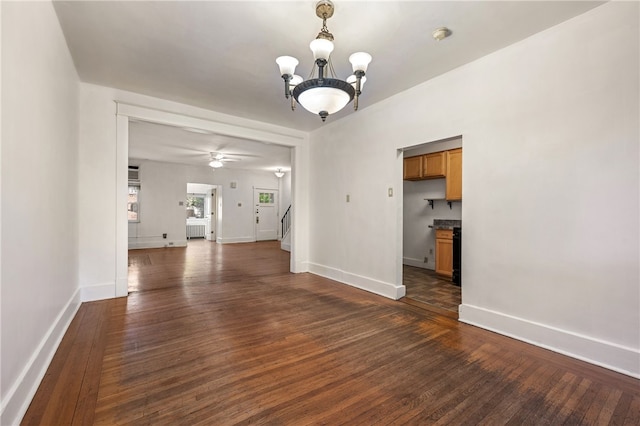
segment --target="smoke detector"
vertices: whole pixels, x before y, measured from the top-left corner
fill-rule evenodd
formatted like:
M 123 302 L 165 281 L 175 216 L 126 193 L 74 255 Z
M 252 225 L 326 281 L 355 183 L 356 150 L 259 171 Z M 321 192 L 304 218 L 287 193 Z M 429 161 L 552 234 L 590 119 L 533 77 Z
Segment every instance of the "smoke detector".
M 450 36 L 452 32 L 448 28 L 444 27 L 440 27 L 433 31 L 432 35 L 435 40 L 440 41 Z

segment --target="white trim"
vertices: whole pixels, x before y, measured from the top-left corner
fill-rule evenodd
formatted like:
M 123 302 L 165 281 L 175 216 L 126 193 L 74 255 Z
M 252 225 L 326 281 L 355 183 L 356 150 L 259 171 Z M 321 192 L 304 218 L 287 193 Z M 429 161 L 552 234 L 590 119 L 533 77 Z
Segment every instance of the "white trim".
M 116 296 L 127 296 L 126 287 L 122 288 L 120 283 L 126 282 L 127 275 L 128 221 L 126 215 L 126 199 L 122 198 L 125 203 L 123 208 L 118 206 L 120 195 L 120 182 L 123 177 L 128 185 L 128 163 L 122 160 L 128 151 L 128 119 L 133 118 L 168 125 L 204 129 L 223 135 L 238 137 L 291 147 L 292 162 L 291 179 L 291 204 L 297 206 L 292 210 L 291 233 L 291 250 L 290 271 L 295 272 L 305 272 L 308 258 L 308 246 L 309 224 L 308 211 L 309 199 L 308 195 L 309 181 L 309 133 L 274 125 L 221 114 L 214 111 L 195 108 L 182 104 L 173 104 L 178 111 L 172 112 L 115 100 L 117 107 L 116 118 L 116 182 L 116 245 Z M 256 241 L 243 238 L 228 239 L 217 237 L 217 243 L 245 242 Z M 188 114 L 185 109 L 192 114 L 198 114 L 207 118 L 200 118 Z M 124 92 L 117 96 L 130 96 Z M 219 212 L 218 221 L 222 218 Z
M 115 286 L 113 282 L 109 282 L 107 283 L 99 284 L 83 287 L 80 288 L 80 301 L 85 302 L 115 298 Z
M 304 273 L 309 272 L 309 263 L 306 261 L 296 261 L 292 259 L 290 263 L 291 265 L 291 272 L 294 273 Z M 293 256 L 293 251 L 292 253 L 292 258 Z
M 115 297 L 128 296 L 128 226 L 129 224 L 127 214 L 128 192 L 128 167 L 129 131 L 128 117 L 120 115 L 116 115 L 116 158 L 115 169 L 116 175 L 116 195 L 115 204 L 116 208 L 115 221 L 116 236 L 115 247 L 116 262 L 115 269 Z
M 405 297 L 406 289 L 404 285 L 397 286 L 393 284 L 350 273 L 336 268 L 309 262 L 308 265 L 309 272 L 326 278 L 383 296 L 395 300 Z
M 237 243 L 241 243 L 256 242 L 256 240 L 255 236 L 250 236 L 246 237 L 234 237 L 226 238 L 218 237 L 215 242 L 222 244 Z
M 40 384 L 63 337 L 80 306 L 80 288 L 76 290 L 58 315 L 37 347 L 14 383 L 2 397 L 0 416 L 0 424 L 5 425 L 19 424 L 27 410 Z
M 187 246 L 187 239 L 175 240 L 170 241 L 174 244 L 169 245 L 168 240 L 159 238 L 147 239 L 141 237 L 139 238 L 135 238 L 129 239 L 128 244 L 128 249 L 138 249 L 161 248 L 183 247 Z
M 420 259 L 418 259 L 403 257 L 403 265 L 406 265 L 424 269 L 433 270 L 433 269 L 428 267 L 429 264 Z
M 169 112 L 147 107 L 130 104 L 116 100 L 117 106 L 117 114 L 142 120 L 181 127 L 188 127 L 205 130 L 224 135 L 283 145 L 291 147 L 300 145 L 306 136 L 304 132 L 294 130 L 287 128 L 250 120 L 242 119 L 243 124 L 234 124 L 222 122 L 215 119 L 199 118 L 180 113 Z M 250 126 L 261 127 L 266 129 L 257 129 Z
M 289 243 L 281 242 L 281 249 L 290 252 L 291 250 L 291 244 Z
M 594 338 L 570 331 L 516 317 L 506 314 L 470 305 L 461 304 L 459 308 L 459 321 L 485 329 L 578 359 L 610 369 L 635 378 L 640 378 L 640 350 Z

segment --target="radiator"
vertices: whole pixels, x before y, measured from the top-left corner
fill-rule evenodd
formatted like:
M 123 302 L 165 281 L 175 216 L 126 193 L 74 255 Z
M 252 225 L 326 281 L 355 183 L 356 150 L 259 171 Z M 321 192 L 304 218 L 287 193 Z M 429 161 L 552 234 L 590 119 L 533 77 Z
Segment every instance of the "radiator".
M 186 233 L 187 239 L 194 238 L 204 238 L 205 236 L 205 225 L 199 224 L 188 224 L 186 227 Z

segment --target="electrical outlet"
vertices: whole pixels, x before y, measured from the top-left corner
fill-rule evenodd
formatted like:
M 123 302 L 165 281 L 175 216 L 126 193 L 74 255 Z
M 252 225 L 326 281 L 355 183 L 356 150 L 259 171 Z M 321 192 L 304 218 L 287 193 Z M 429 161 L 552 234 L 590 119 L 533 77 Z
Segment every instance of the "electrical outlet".
M 428 257 L 424 257 L 424 263 L 428 263 Z
M 163 233 L 162 235 L 163 239 L 166 239 L 167 237 L 167 233 Z
M 167 243 L 170 245 L 168 246 L 172 246 L 175 244 L 172 242 Z
M 430 249 L 429 252 L 429 254 L 433 254 L 433 249 Z

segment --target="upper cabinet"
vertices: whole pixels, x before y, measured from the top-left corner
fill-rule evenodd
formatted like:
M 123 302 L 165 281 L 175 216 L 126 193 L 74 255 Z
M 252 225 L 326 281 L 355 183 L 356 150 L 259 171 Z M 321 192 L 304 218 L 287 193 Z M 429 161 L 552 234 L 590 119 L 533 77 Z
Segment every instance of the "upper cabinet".
M 423 178 L 427 179 L 432 178 L 441 178 L 446 176 L 446 172 L 445 167 L 446 167 L 445 158 L 445 151 L 441 151 L 443 152 L 439 152 L 428 154 L 423 155 Z
M 462 199 L 462 148 L 426 154 L 418 156 L 408 157 L 404 159 L 404 180 L 420 180 L 442 178 L 446 178 L 446 193 L 445 197 L 447 201 L 456 201 Z
M 404 180 L 418 180 L 423 178 L 422 172 L 423 168 L 423 156 L 417 156 L 415 157 L 409 157 L 404 159 Z
M 404 180 L 417 180 L 438 178 L 442 178 L 446 176 L 446 162 L 445 151 L 404 158 Z
M 462 148 L 457 149 L 446 151 L 446 199 L 449 201 L 462 200 Z

